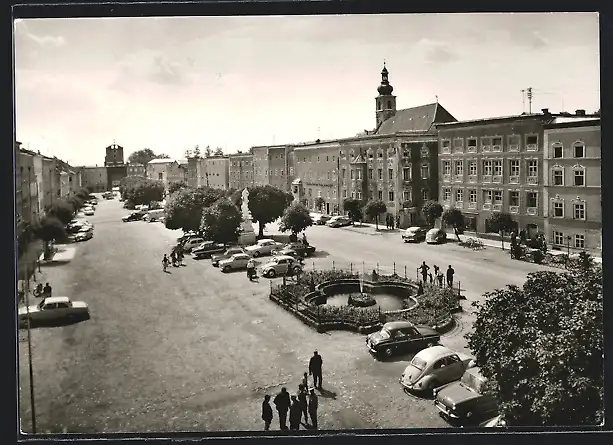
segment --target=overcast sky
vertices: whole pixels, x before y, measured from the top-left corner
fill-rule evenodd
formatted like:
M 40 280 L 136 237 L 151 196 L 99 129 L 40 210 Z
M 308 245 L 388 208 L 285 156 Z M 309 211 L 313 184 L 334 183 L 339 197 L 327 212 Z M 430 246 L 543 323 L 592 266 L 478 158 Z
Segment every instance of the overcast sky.
M 590 113 L 599 109 L 599 35 L 597 14 L 556 13 L 548 14 L 350 15 L 346 16 L 65 19 L 20 20 L 15 27 L 16 138 L 27 146 L 60 157 L 74 165 L 103 164 L 104 148 L 115 140 L 128 153 L 147 147 L 180 159 L 193 146 L 220 146 L 229 153 L 254 146 L 353 136 L 375 126 L 375 96 L 385 58 L 399 109 L 435 102 L 435 98 L 459 120 L 522 113 L 522 89 L 534 87 L 533 111 L 546 107 L 553 111 L 585 109 Z

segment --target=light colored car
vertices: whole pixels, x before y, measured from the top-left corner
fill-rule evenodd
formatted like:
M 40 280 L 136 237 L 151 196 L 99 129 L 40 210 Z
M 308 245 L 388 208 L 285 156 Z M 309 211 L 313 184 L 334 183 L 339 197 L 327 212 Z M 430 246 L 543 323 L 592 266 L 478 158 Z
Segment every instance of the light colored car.
M 314 225 L 325 225 L 332 217 L 328 215 L 321 214 L 315 213 L 313 213 L 309 216 L 311 216 Z
M 269 278 L 273 278 L 278 275 L 286 274 L 291 270 L 295 274 L 299 273 L 302 269 L 300 264 L 294 257 L 287 255 L 280 255 L 274 257 L 268 262 L 261 267 L 262 275 Z
M 152 222 L 156 221 L 165 216 L 165 210 L 163 209 L 157 209 L 153 210 L 149 210 L 143 217 L 143 220 L 148 222 Z
M 405 390 L 412 392 L 418 392 L 422 393 L 429 392 L 453 381 L 459 380 L 468 368 L 475 366 L 475 362 L 474 358 L 468 355 L 455 352 L 444 346 L 439 345 L 424 349 L 417 353 L 406 368 L 400 378 L 400 383 Z
M 447 238 L 447 234 L 445 230 L 433 228 L 434 229 L 429 230 L 426 235 L 426 243 L 431 244 L 439 244 L 445 242 Z
M 275 241 L 272 239 L 259 239 L 255 245 L 249 246 L 245 248 L 246 252 L 255 258 L 261 256 L 270 255 L 273 250 L 281 249 L 284 245 Z
M 41 322 L 49 322 L 58 321 L 66 319 L 89 318 L 89 309 L 87 303 L 80 301 L 71 301 L 68 297 L 62 296 L 57 297 L 49 297 L 42 300 L 39 304 L 30 306 L 29 309 L 25 307 L 20 307 L 18 313 L 20 326 L 26 325 L 29 311 L 29 318 L 32 323 Z
M 403 242 L 418 242 L 422 241 L 426 239 L 426 229 L 417 226 L 413 226 L 406 229 L 402 235 Z
M 230 258 L 219 261 L 219 267 L 222 272 L 228 272 L 234 270 L 246 269 L 248 261 L 252 258 L 250 255 L 243 253 L 235 253 Z
M 78 242 L 86 241 L 93 238 L 93 230 L 89 230 L 85 229 L 85 230 L 80 231 L 73 236 L 73 241 Z
M 204 238 L 200 237 L 201 236 L 197 236 L 195 237 L 191 237 L 185 241 L 182 245 L 184 251 L 189 253 L 193 248 L 198 246 L 204 242 L 205 242 Z
M 325 225 L 329 227 L 342 227 L 352 225 L 352 222 L 353 223 L 351 219 L 347 217 L 342 215 L 337 215 L 339 216 L 334 216 L 327 221 Z
M 248 253 L 242 247 L 233 247 L 229 248 L 222 253 L 217 254 L 213 254 L 211 257 L 212 265 L 216 267 L 218 266 L 220 261 L 230 258 L 233 254 L 239 254 Z
M 94 214 L 95 213 L 93 208 L 84 208 L 83 211 L 84 215 L 87 216 L 93 216 Z

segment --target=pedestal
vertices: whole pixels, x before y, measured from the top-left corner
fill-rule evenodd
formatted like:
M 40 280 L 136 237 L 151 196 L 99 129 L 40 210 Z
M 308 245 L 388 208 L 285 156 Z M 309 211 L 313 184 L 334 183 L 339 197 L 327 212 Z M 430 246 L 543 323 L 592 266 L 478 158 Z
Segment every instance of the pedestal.
M 242 230 L 239 235 L 239 239 L 238 241 L 239 245 L 248 246 L 252 245 L 256 243 L 256 235 L 251 222 L 249 221 L 245 222 L 245 220 L 242 224 Z

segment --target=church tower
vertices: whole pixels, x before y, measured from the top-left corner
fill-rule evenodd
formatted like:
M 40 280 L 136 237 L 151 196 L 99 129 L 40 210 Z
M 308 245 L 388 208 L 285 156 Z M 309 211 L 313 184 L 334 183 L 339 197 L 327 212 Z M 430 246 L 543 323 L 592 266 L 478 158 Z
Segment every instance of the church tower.
M 384 66 L 381 75 L 382 77 L 380 86 L 377 89 L 379 94 L 376 98 L 376 128 L 378 128 L 381 124 L 383 122 L 396 114 L 396 96 L 392 95 L 393 89 L 389 82 L 388 71 L 384 61 Z

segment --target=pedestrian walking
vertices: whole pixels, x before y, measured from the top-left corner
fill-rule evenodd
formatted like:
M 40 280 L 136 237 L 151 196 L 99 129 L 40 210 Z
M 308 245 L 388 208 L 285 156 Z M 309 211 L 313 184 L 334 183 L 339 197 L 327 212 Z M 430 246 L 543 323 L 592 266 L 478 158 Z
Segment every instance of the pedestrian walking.
M 184 254 L 183 249 L 180 249 L 177 254 L 177 259 L 179 266 L 182 266 L 183 264 Z
M 47 298 L 52 296 L 52 289 L 51 285 L 47 282 L 44 287 L 43 290 L 43 298 Z
M 447 283 L 449 287 L 452 287 L 453 285 L 454 274 L 455 272 L 451 265 L 449 265 L 446 273 L 447 275 Z
M 41 258 L 37 259 L 37 265 L 39 274 L 40 273 L 42 273 L 41 268 L 41 263 L 40 259 Z
M 314 355 L 311 358 L 309 362 L 309 375 L 313 376 L 314 383 L 314 387 L 321 390 L 322 388 L 322 367 L 323 361 L 322 357 L 318 353 L 318 351 L 314 351 Z
M 169 264 L 169 260 L 166 254 L 164 254 L 162 261 L 163 271 L 166 272 Z
M 301 384 L 299 387 L 299 391 L 297 397 L 301 410 L 301 417 L 304 416 L 304 423 L 307 424 L 309 423 L 308 415 L 307 388 Z
M 443 287 L 444 275 L 442 271 L 440 269 L 437 275 L 437 277 L 438 283 L 440 287 Z
M 425 261 L 423 261 L 421 266 L 417 269 L 421 271 L 422 278 L 424 283 L 428 282 L 427 281 L 428 270 L 431 269 L 427 265 Z
M 262 403 L 262 419 L 264 422 L 264 430 L 267 431 L 269 430 L 273 417 L 273 412 L 269 402 L 270 402 L 270 395 L 266 394 Z
M 171 263 L 173 267 L 177 267 L 178 265 L 177 260 L 177 256 L 174 250 L 173 250 L 170 255 L 170 257 Z
M 273 402 L 275 404 L 278 414 L 279 418 L 280 430 L 287 430 L 287 417 L 288 411 L 290 407 L 290 396 L 285 387 L 282 388 L 279 394 L 277 394 Z
M 315 393 L 314 389 L 311 389 L 310 391 L 308 403 L 308 408 L 309 414 L 313 428 L 314 429 L 318 428 L 317 416 L 318 404 L 318 397 Z
M 302 414 L 301 404 L 297 399 L 296 395 L 291 395 L 291 403 L 289 417 L 290 426 L 290 430 L 299 430 L 300 422 Z

